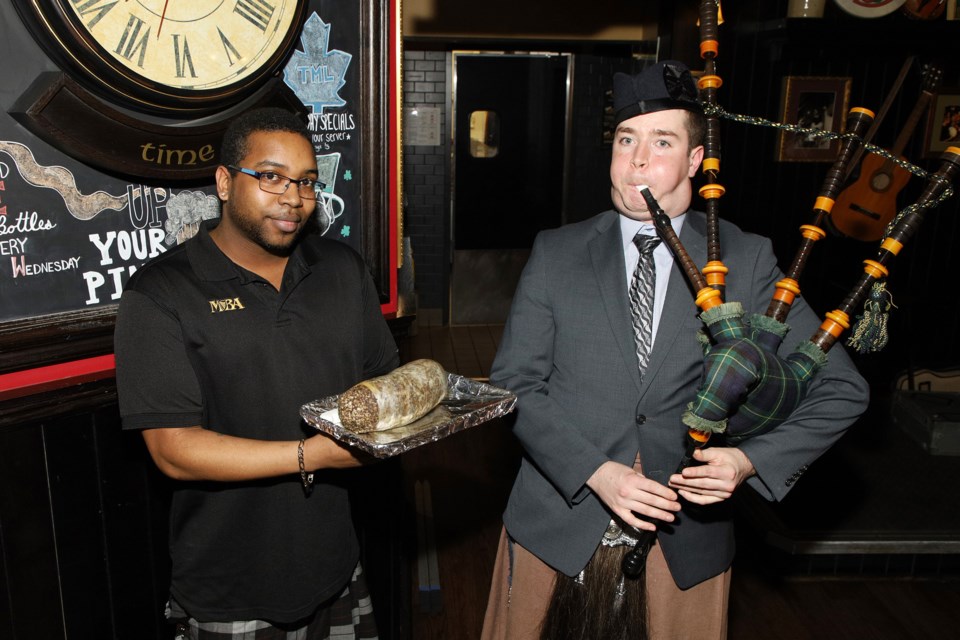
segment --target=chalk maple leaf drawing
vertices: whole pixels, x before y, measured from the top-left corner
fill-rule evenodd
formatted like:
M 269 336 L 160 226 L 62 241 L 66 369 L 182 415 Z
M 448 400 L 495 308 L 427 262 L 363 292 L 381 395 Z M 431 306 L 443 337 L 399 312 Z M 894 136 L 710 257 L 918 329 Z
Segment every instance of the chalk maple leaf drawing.
M 341 107 L 347 104 L 339 95 L 339 90 L 346 84 L 345 75 L 352 58 L 351 54 L 338 50 L 328 50 L 331 26 L 323 22 L 317 13 L 313 13 L 306 21 L 301 38 L 303 49 L 295 51 L 284 70 L 284 79 L 287 85 L 291 87 L 304 104 L 312 108 L 314 113 L 322 113 L 325 107 Z

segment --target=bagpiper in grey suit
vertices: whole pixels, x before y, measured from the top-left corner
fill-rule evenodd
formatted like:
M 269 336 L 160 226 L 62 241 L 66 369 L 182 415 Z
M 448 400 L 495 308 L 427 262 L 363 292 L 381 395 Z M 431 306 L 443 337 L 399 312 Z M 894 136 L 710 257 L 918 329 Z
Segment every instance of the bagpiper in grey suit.
M 515 432 L 526 451 L 504 515 L 504 524 L 511 537 L 548 564 L 571 577 L 581 571 L 595 551 L 611 514 L 584 483 L 608 459 L 631 465 L 639 449 L 645 475 L 665 485 L 682 457 L 686 428 L 679 419 L 699 384 L 704 356 L 695 334 L 702 327 L 690 290 L 678 265 L 673 266 L 662 316 L 644 382 L 640 382 L 631 327 L 618 213 L 611 210 L 583 222 L 539 234 L 514 299 L 513 306 L 491 375 L 492 382 L 518 393 Z M 781 500 L 810 463 L 829 448 L 864 409 L 866 385 L 842 349 L 833 349 L 827 366 L 811 383 L 808 396 L 791 418 L 773 431 L 740 444 L 758 473 L 747 482 L 767 498 Z M 731 565 L 734 550 L 732 524 L 726 503 L 699 507 L 685 504 L 672 525 L 660 527 L 658 538 L 676 583 L 683 589 L 721 572 Z M 722 222 L 720 239 L 729 273 L 725 299 L 742 302 L 747 312 L 764 312 L 777 280 L 781 278 L 769 241 Z M 701 213 L 689 212 L 679 237 L 696 263 L 706 263 L 705 221 Z M 802 300 L 796 301 L 788 321 L 793 329 L 784 342 L 784 353 L 812 334 L 820 321 Z
M 699 385 L 705 356 L 696 334 L 703 327 L 684 275 L 663 245 L 656 249 L 655 298 L 663 304 L 652 316 L 653 347 L 641 381 L 637 344 L 648 345 L 647 322 L 638 319 L 636 343 L 628 297 L 627 268 L 640 254 L 633 245 L 634 234 L 652 232 L 650 210 L 639 190 L 647 186 L 665 213 L 680 225 L 680 238 L 696 265 L 707 263 L 704 214 L 691 211 L 692 183 L 703 156 L 703 115 L 692 76 L 683 64 L 665 60 L 634 76 L 614 76 L 615 131 L 611 160 L 611 192 L 614 209 L 583 222 L 539 233 L 519 284 L 490 379 L 518 395 L 514 431 L 526 451 L 504 514 L 504 525 L 484 627 L 484 640 L 548 637 L 631 637 L 631 624 L 648 624 L 651 638 L 724 638 L 734 537 L 727 500 L 744 480 L 769 499 L 781 499 L 811 462 L 831 446 L 866 407 L 867 387 L 842 349 L 832 349 L 828 363 L 808 385 L 808 396 L 785 423 L 732 449 L 720 442 L 695 454 L 697 464 L 675 473 L 684 451 L 685 428 L 680 418 Z M 722 257 L 728 269 L 725 300 L 741 303 L 747 313 L 764 313 L 780 274 L 769 241 L 724 222 L 720 229 Z M 612 519 L 633 527 L 657 531 L 658 544 L 649 552 L 645 579 L 612 585 L 621 547 L 599 546 Z M 812 335 L 820 321 L 801 299 L 796 301 L 787 322 L 795 327 L 784 343 L 783 352 Z M 637 268 L 635 278 L 649 290 L 649 270 Z

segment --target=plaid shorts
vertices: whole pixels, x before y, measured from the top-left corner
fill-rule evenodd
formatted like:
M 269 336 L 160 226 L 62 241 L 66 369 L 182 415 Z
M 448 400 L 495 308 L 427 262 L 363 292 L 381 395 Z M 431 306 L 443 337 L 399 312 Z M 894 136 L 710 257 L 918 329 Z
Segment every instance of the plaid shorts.
M 289 625 L 277 625 L 261 620 L 222 622 L 199 622 L 184 612 L 173 599 L 168 604 L 167 618 L 177 620 L 175 640 L 377 640 L 378 635 L 370 596 L 359 563 L 354 571 L 351 581 L 336 600 L 329 605 L 319 610 L 310 619 Z

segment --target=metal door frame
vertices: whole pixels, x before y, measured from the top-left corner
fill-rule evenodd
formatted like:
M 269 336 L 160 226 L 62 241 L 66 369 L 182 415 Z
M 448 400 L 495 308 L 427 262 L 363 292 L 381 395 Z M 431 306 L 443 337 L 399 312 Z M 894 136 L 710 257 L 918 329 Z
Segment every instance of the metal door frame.
M 566 88 L 564 111 L 563 167 L 561 177 L 561 225 L 567 222 L 568 194 L 568 181 L 571 147 L 572 121 L 571 113 L 573 93 L 574 73 L 574 54 L 558 52 L 474 50 L 453 50 L 451 59 L 450 108 L 450 188 L 448 241 L 449 245 L 448 261 L 451 267 L 454 259 L 455 241 L 455 215 L 456 187 L 457 103 L 456 99 L 458 82 L 457 62 L 459 57 L 496 57 L 541 58 L 564 57 L 567 63 Z

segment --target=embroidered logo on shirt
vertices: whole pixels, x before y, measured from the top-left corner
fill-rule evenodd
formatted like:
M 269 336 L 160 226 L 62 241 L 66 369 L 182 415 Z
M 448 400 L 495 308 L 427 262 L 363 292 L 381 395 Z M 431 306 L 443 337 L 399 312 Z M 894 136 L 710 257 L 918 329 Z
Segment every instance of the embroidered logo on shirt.
M 211 309 L 211 313 L 215 313 L 238 310 L 245 308 L 239 297 L 234 298 L 217 300 L 212 300 L 208 301 Z

